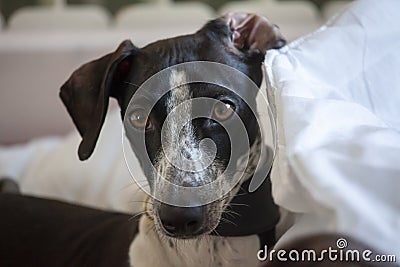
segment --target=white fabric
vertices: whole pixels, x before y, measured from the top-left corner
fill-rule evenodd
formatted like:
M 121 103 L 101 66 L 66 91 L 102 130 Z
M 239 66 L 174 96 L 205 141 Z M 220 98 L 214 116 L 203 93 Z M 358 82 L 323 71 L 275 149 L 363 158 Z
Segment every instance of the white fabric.
M 142 209 L 143 193 L 138 188 L 131 177 L 125 164 L 122 148 L 122 124 L 119 111 L 115 110 L 108 115 L 94 152 L 90 159 L 84 162 L 80 162 L 77 155 L 77 150 L 81 139 L 76 130 L 63 138 L 46 138 L 23 145 L 8 147 L 0 147 L 0 176 L 8 176 L 17 180 L 24 193 L 79 203 L 94 207 L 129 212 L 138 212 Z
M 338 13 L 340 13 L 349 8 L 349 7 L 352 3 L 352 1 L 350 0 L 336 0 L 334 1 L 328 1 L 323 5 L 322 10 L 323 17 L 329 19 Z
M 356 237 L 390 254 L 400 255 L 400 163 L 400 15 L 400 0 L 361 0 L 354 3 L 349 10 L 315 33 L 300 39 L 280 50 L 269 52 L 266 59 L 266 69 L 268 78 L 270 98 L 273 102 L 277 122 L 279 151 L 272 171 L 273 195 L 279 205 L 295 214 L 295 224 L 282 236 L 280 243 L 304 234 L 325 231 L 343 232 Z

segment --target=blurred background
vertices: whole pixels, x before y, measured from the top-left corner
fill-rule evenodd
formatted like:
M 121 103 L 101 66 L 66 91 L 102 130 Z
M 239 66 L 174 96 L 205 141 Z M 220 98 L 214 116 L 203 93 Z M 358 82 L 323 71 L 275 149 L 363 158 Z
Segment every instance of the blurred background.
M 112 51 L 125 39 L 130 39 L 139 47 L 156 40 L 196 31 L 208 20 L 230 11 L 254 12 L 266 16 L 279 26 L 288 40 L 292 41 L 316 30 L 335 14 L 346 7 L 352 1 L 348 0 L 240 0 L 199 0 L 195 1 L 179 0 L 17 0 L 0 0 L 0 146 L 24 142 L 40 137 L 51 135 L 62 135 L 74 128 L 72 122 L 58 97 L 59 88 L 72 72 L 83 63 Z M 116 108 L 114 103 L 110 108 Z

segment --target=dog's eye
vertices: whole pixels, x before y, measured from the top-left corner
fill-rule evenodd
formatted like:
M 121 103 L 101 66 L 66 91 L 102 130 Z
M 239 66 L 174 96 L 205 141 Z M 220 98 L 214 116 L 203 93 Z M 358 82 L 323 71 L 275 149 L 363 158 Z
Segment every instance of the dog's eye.
M 218 102 L 218 103 L 214 105 L 213 112 L 213 116 L 218 120 L 222 121 L 226 120 L 231 117 L 234 112 L 235 108 L 236 107 L 232 104 L 227 102 Z
M 147 114 L 145 110 L 141 109 L 137 109 L 132 112 L 130 116 L 130 121 L 132 125 L 136 128 L 139 128 L 147 130 L 151 129 L 153 126 L 153 125 Z

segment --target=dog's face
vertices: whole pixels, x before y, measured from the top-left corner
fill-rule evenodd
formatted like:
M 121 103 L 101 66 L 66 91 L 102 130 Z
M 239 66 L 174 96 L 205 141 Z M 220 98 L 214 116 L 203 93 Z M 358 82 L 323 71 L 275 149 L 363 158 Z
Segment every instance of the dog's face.
M 156 103 L 150 112 L 138 105 L 130 109 L 130 101 L 140 86 L 149 78 L 160 71 L 180 63 L 198 61 L 208 61 L 221 63 L 233 67 L 248 76 L 258 87 L 261 83 L 262 77 L 261 66 L 266 50 L 283 46 L 285 42 L 276 27 L 263 18 L 254 15 L 233 13 L 208 23 L 195 34 L 159 41 L 142 48 L 137 48 L 129 41 L 124 41 L 115 52 L 82 66 L 71 77 L 63 86 L 60 94 L 83 139 L 78 152 L 81 160 L 87 159 L 92 153 L 105 116 L 109 96 L 115 97 L 120 105 L 122 117 L 129 123 L 128 127 L 145 134 L 145 150 L 141 149 L 135 134 L 128 136 L 132 148 L 136 154 L 147 177 L 152 191 L 157 195 L 164 193 L 179 198 L 174 192 L 165 192 L 161 182 L 157 177 L 161 176 L 173 184 L 186 187 L 197 187 L 214 181 L 226 170 L 231 154 L 231 142 L 226 130 L 219 122 L 229 125 L 235 116 L 239 117 L 247 131 L 248 143 L 253 146 L 259 134 L 259 125 L 250 106 L 255 106 L 257 91 L 240 88 L 240 95 L 218 85 L 203 83 L 186 83 L 187 77 L 185 71 L 171 71 L 169 77 L 162 82 L 168 83 L 171 90 L 160 97 L 156 94 L 157 88 L 151 89 L 144 101 L 152 101 Z M 156 228 L 160 233 L 177 238 L 190 238 L 212 232 L 218 224 L 226 206 L 237 192 L 241 181 L 227 195 L 207 205 L 197 205 L 194 199 L 192 207 L 177 207 L 153 200 L 151 212 L 154 219 Z M 203 155 L 200 144 L 203 139 L 213 140 L 215 148 L 214 162 L 195 171 L 175 166 L 172 161 L 200 160 Z M 201 106 L 202 111 L 210 116 L 192 119 L 195 107 L 191 105 L 184 106 L 183 112 L 170 116 L 168 126 L 163 130 L 168 115 L 181 104 L 193 99 L 201 98 L 213 99 L 217 100 Z M 248 146 L 234 144 L 242 156 L 248 152 Z M 246 94 L 252 103 L 243 101 L 242 94 Z M 145 152 L 150 162 L 142 160 Z M 224 179 L 229 179 L 229 173 L 225 173 Z M 151 171 L 154 167 L 157 172 Z

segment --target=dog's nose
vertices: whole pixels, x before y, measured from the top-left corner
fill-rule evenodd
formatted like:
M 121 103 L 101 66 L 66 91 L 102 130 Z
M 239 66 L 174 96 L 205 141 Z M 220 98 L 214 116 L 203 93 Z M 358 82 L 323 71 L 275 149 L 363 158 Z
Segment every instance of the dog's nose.
M 158 214 L 162 225 L 167 234 L 176 237 L 188 237 L 195 236 L 201 234 L 203 229 L 204 213 L 204 207 L 200 206 L 192 207 L 179 207 L 173 206 L 166 204 L 161 204 Z

